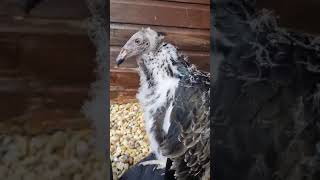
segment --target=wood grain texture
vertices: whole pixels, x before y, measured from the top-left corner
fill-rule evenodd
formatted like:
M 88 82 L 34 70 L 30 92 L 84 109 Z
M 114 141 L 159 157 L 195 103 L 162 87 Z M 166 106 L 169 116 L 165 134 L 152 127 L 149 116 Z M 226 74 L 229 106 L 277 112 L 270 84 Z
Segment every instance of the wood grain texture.
M 74 119 L 85 118 L 81 112 L 81 106 L 88 95 L 88 88 L 77 87 L 59 88 L 50 87 L 42 89 L 36 89 L 28 86 L 28 81 L 22 81 L 12 79 L 6 81 L 6 90 L 1 89 L 0 96 L 1 99 L 0 104 L 0 113 L 1 115 L 0 124 L 7 123 L 7 127 L 11 127 L 18 124 L 21 126 L 28 126 L 27 131 L 33 128 L 37 129 L 40 124 L 43 130 L 54 129 L 58 127 L 62 129 L 68 128 L 72 129 L 87 123 L 84 121 L 73 122 Z M 0 80 L 0 84 L 3 85 L 3 80 Z M 11 87 L 11 91 L 8 91 L 8 87 Z
M 0 115 L 0 133 L 48 133 L 56 130 L 75 129 L 86 129 L 90 128 L 90 123 L 81 112 L 81 108 L 84 102 L 88 97 L 90 83 L 97 79 L 94 70 L 96 68 L 95 59 L 95 49 L 91 43 L 87 35 L 87 23 L 86 19 L 89 15 L 86 5 L 84 0 L 45 0 L 33 9 L 29 14 L 25 14 L 23 8 L 19 6 L 18 1 L 14 0 L 4 0 L 0 2 Z
M 110 101 L 114 103 L 125 103 L 132 102 L 136 101 L 136 96 L 139 85 L 139 76 L 136 70 L 129 68 L 119 68 L 117 69 L 111 69 L 110 78 Z
M 136 70 L 135 69 L 127 68 L 119 68 L 117 69 L 115 68 L 110 70 L 110 86 L 113 86 L 123 90 L 130 89 L 137 89 L 139 86 L 139 76 Z
M 0 105 L 0 122 L 1 122 L 12 119 L 12 118 L 17 117 L 23 115 L 29 104 L 28 103 L 28 94 L 24 93 L 9 93 L 1 92 L 0 95 L 1 100 Z
M 89 11 L 87 7 L 86 2 L 85 0 L 45 0 L 33 9 L 31 11 L 29 16 L 34 17 L 50 18 L 63 19 L 61 18 L 68 19 L 80 19 L 87 18 L 89 15 Z
M 320 27 L 319 23 L 316 23 L 320 14 L 320 1 L 314 0 L 306 0 L 302 1 L 298 0 L 280 0 L 282 1 L 274 0 L 269 0 L 267 1 L 257 1 L 258 7 L 262 9 L 263 8 L 273 10 L 275 14 L 279 17 L 279 22 L 281 26 L 295 30 L 318 35 L 320 34 Z
M 82 20 L 56 19 L 34 18 L 15 18 L 1 17 L 0 15 L 0 33 L 4 33 L 31 34 L 59 34 L 78 35 L 82 35 L 86 36 L 87 32 L 87 20 Z
M 110 5 L 110 22 L 127 23 L 139 24 L 150 25 L 157 25 L 175 27 L 195 28 L 202 29 L 210 29 L 210 9 L 208 5 L 204 5 L 181 3 L 174 2 L 156 1 L 151 1 L 143 0 L 139 1 L 121 0 L 111 0 Z
M 62 107 L 65 109 L 74 110 L 78 110 L 80 114 L 80 112 L 81 108 L 85 100 L 89 98 L 88 96 L 89 88 L 89 84 L 85 85 L 79 86 L 51 86 L 45 89 L 45 91 L 39 92 L 46 95 L 43 98 L 43 105 L 48 108 L 53 109 L 61 108 Z
M 116 86 L 110 86 L 109 96 L 110 98 L 111 103 L 115 103 L 119 104 L 131 102 L 137 102 L 136 96 L 137 92 L 137 89 L 126 89 L 120 88 Z
M 85 0 L 45 0 L 41 2 L 31 10 L 29 14 L 26 14 L 24 10 L 23 3 L 16 0 L 4 0 L 0 1 L 0 15 L 5 16 L 17 16 L 45 18 L 72 19 L 81 19 L 85 18 L 89 16 L 89 13 Z
M 179 2 L 187 3 L 202 4 L 209 5 L 210 4 L 210 0 L 168 0 L 166 1 Z
M 6 70 L 7 71 L 16 69 L 18 65 L 18 61 L 17 56 L 18 58 L 17 51 L 17 43 L 18 36 L 13 34 L 7 33 L 0 33 L 0 71 Z
M 95 75 L 93 71 L 96 65 L 94 61 L 95 55 L 95 51 L 89 39 L 85 36 L 68 36 L 54 35 L 50 36 L 40 35 L 36 36 L 31 35 L 20 38 L 19 45 L 19 57 L 21 73 L 25 76 L 31 76 L 38 79 L 39 81 L 57 85 L 58 84 L 79 84 L 91 82 L 95 80 Z
M 7 78 L 1 77 L 0 80 L 0 113 L 1 117 L 0 121 L 14 117 L 23 114 L 28 104 L 27 105 L 28 94 L 30 94 L 30 90 L 28 87 L 28 82 L 24 80 L 26 79 L 20 78 Z
M 209 52 L 210 46 L 210 31 L 208 30 L 191 29 L 179 28 L 168 27 L 154 26 L 148 26 L 158 32 L 162 32 L 166 34 L 164 40 L 173 44 L 182 50 L 205 51 Z M 136 32 L 142 28 L 147 26 L 142 25 L 122 24 L 114 23 L 110 23 L 110 45 L 115 46 L 123 46 L 128 39 Z
M 81 113 L 81 106 L 88 97 L 89 86 L 96 78 L 94 72 L 95 64 L 94 60 L 95 54 L 95 50 L 91 44 L 87 36 L 83 35 L 50 34 L 35 34 L 32 32 L 20 32 L 0 33 L 0 48 L 6 51 L 0 51 L 0 66 L 0 125 L 1 132 L 5 132 L 1 127 L 5 127 L 9 130 L 19 130 L 19 132 L 30 131 L 35 132 L 39 131 L 46 132 L 56 129 L 64 129 L 68 128 L 72 129 L 81 127 L 88 128 L 88 123 L 84 121 L 85 117 Z
M 21 16 L 25 14 L 22 8 L 17 1 L 11 0 L 1 0 L 0 3 L 0 16 L 14 16 L 14 15 L 16 16 L 20 15 Z
M 0 89 L 0 112 L 1 116 L 0 123 L 0 127 L 1 133 L 8 131 L 16 130 L 20 133 L 31 133 L 49 132 L 54 130 L 73 129 L 83 128 L 86 129 L 89 127 L 89 121 L 85 119 L 84 115 L 81 112 L 82 103 L 88 98 L 88 87 L 67 86 L 63 87 L 62 86 L 54 87 L 46 86 L 40 87 L 34 86 L 35 82 L 25 79 L 5 79 L 7 80 L 0 79 L 0 83 L 1 87 L 5 87 L 5 89 Z M 6 127 L 8 129 L 3 129 L 2 127 Z

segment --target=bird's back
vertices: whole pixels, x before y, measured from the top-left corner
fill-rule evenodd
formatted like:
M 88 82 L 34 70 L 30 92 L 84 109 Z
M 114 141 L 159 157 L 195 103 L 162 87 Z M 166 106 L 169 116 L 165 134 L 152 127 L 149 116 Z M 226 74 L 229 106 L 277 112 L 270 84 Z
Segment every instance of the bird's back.
M 161 149 L 164 155 L 170 158 L 172 162 L 172 168 L 174 171 L 177 179 L 199 179 L 205 175 L 209 176 L 210 150 L 210 122 L 209 118 L 210 104 L 210 73 L 200 71 L 196 69 L 196 67 L 181 59 L 180 65 L 177 66 L 184 73 L 179 82 L 179 84 L 175 92 L 173 103 L 174 103 L 170 118 L 171 122 L 170 128 L 161 145 Z

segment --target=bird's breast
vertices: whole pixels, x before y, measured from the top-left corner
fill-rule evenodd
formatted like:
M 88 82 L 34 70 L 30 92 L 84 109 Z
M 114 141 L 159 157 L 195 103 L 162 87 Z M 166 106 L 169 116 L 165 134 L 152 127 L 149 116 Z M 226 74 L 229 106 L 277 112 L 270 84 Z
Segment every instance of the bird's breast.
M 155 122 L 163 124 L 166 116 L 168 120 L 169 114 L 168 116 L 167 111 L 170 106 L 171 105 L 174 98 L 176 88 L 178 87 L 179 81 L 178 79 L 174 78 L 168 78 L 168 79 L 161 81 L 154 82 L 154 86 L 150 86 L 150 84 L 148 81 L 144 82 L 140 82 L 140 86 L 139 91 L 137 95 L 137 99 L 138 99 L 140 104 L 142 107 L 144 115 L 144 119 L 146 124 L 146 131 L 150 131 L 152 127 Z M 166 126 L 168 126 L 168 122 L 165 122 Z

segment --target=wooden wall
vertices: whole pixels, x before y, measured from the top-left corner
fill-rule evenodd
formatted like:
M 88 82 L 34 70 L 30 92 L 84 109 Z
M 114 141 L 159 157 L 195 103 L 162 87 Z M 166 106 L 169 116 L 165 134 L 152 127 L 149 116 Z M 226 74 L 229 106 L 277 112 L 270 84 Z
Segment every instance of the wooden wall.
M 195 64 L 201 69 L 209 71 L 210 23 L 210 0 L 123 0 L 110 0 L 110 7 L 110 69 L 111 73 L 110 82 L 110 92 L 112 100 L 116 100 L 121 101 L 130 99 L 135 97 L 139 83 L 138 75 L 135 69 L 137 67 L 135 59 L 129 59 L 118 68 L 115 68 L 115 59 L 118 54 L 120 49 L 131 36 L 142 27 L 150 27 L 157 31 L 167 33 L 165 40 L 174 44 L 183 52 L 188 55 L 191 62 Z
M 16 3 L 19 1 L 6 0 L 0 2 L 0 132 L 5 133 L 10 131 L 27 132 L 36 133 L 42 131 L 48 131 L 56 129 L 77 128 L 88 128 L 88 122 L 80 112 L 82 104 L 86 100 L 90 83 L 95 80 L 94 67 L 95 50 L 87 36 L 87 27 L 86 18 L 90 15 L 84 0 L 48 0 L 44 1 L 34 8 L 29 14 L 25 14 L 22 8 Z
M 320 1 L 316 0 L 302 0 L 304 1 L 298 0 L 258 0 L 257 2 L 259 8 L 263 8 L 272 9 L 276 15 L 280 17 L 279 21 L 281 26 L 298 31 L 319 35 L 320 33 L 320 26 L 317 22 L 320 16 Z

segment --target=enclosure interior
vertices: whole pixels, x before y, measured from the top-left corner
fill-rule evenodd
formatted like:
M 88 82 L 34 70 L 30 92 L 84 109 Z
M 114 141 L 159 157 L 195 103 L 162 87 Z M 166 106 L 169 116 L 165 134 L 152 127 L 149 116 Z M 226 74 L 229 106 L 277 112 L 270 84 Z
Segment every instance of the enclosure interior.
M 180 51 L 189 57 L 190 62 L 194 64 L 201 70 L 210 71 L 209 63 L 210 35 L 210 0 L 175 0 L 171 1 L 155 0 L 140 0 L 136 1 L 124 0 L 110 0 L 110 95 L 111 99 L 110 120 L 110 151 L 113 170 L 115 179 L 121 176 L 129 167 L 138 162 L 149 154 L 149 142 L 144 127 L 144 122 L 142 116 L 142 111 L 135 97 L 139 86 L 139 77 L 136 69 L 137 65 L 136 59 L 132 58 L 127 60 L 117 69 L 115 61 L 120 49 L 131 36 L 143 27 L 149 27 L 157 31 L 165 34 L 165 41 L 169 42 L 178 47 Z

